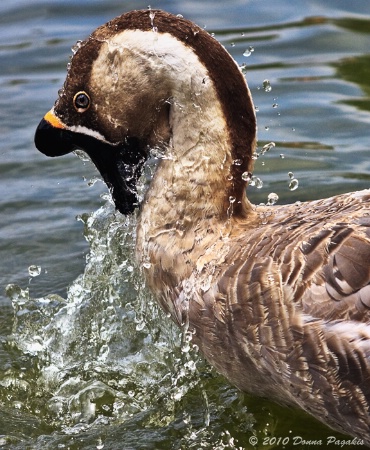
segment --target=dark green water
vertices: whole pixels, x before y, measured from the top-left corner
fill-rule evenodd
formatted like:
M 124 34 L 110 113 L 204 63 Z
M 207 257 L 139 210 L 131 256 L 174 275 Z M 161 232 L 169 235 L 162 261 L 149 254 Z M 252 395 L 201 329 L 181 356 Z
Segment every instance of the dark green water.
M 205 364 L 160 311 L 144 288 L 139 270 L 133 266 L 132 251 L 135 221 L 115 216 L 104 186 L 91 164 L 72 155 L 54 160 L 43 157 L 33 146 L 33 133 L 40 119 L 52 105 L 62 84 L 71 47 L 100 24 L 130 9 L 148 7 L 143 1 L 2 1 L 0 7 L 0 277 L 1 281 L 0 348 L 0 448 L 29 449 L 223 449 L 251 448 L 249 438 L 256 435 L 259 441 L 257 448 L 364 448 L 327 442 L 327 436 L 345 439 L 303 414 L 239 392 Z M 246 64 L 246 73 L 258 112 L 259 148 L 272 141 L 277 145 L 256 163 L 255 175 L 263 181 L 263 188 L 250 188 L 250 197 L 256 202 L 266 202 L 269 193 L 277 192 L 281 203 L 317 198 L 370 187 L 370 2 L 360 1 L 328 0 L 324 2 L 304 0 L 300 2 L 251 0 L 211 1 L 166 1 L 151 2 L 152 7 L 179 13 L 205 27 L 219 39 L 240 65 Z M 291 192 L 289 172 L 293 172 L 300 186 Z M 29 266 L 41 266 L 40 276 L 29 276 Z M 248 57 L 242 54 L 251 46 L 254 50 Z

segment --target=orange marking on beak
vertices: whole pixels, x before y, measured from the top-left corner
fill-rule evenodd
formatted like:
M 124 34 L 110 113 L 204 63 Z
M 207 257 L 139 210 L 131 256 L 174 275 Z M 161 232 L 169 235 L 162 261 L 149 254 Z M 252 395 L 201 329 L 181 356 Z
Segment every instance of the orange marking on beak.
M 64 124 L 58 119 L 52 111 L 51 109 L 44 117 L 44 121 L 45 120 L 50 123 L 53 127 L 62 129 L 66 128 Z

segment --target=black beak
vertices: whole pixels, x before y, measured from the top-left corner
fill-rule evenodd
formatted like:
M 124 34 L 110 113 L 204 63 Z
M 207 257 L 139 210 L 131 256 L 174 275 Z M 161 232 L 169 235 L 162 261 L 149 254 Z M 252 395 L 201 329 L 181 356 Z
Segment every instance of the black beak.
M 47 156 L 52 157 L 61 156 L 69 153 L 78 148 L 74 143 L 74 133 L 71 132 L 62 128 L 56 127 L 43 118 L 38 126 L 36 130 L 34 141 L 37 149 Z
M 82 149 L 87 153 L 99 171 L 110 190 L 117 209 L 123 214 L 131 214 L 138 205 L 136 184 L 141 174 L 142 167 L 147 157 L 147 151 L 145 146 L 141 145 L 139 140 L 135 138 L 126 138 L 124 142 L 116 144 L 111 144 L 85 134 L 73 132 L 60 126 L 56 126 L 44 118 L 41 121 L 35 133 L 35 144 L 38 150 L 44 154 L 51 157 L 60 156 L 67 154 L 77 149 Z

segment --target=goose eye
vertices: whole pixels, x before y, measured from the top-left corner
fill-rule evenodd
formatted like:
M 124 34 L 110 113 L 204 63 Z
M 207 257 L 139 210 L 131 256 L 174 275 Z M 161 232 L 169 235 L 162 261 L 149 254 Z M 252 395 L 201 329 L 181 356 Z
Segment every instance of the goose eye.
M 90 98 L 86 92 L 82 91 L 77 93 L 76 93 L 73 100 L 75 109 L 79 112 L 85 112 L 90 106 Z

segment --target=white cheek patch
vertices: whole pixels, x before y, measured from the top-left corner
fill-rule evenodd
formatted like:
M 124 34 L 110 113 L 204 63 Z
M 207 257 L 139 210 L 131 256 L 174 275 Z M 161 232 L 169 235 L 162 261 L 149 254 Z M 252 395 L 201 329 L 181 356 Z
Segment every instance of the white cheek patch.
M 106 139 L 102 134 L 96 131 L 90 129 L 86 127 L 79 125 L 74 126 L 68 127 L 68 131 L 69 130 L 73 132 L 84 134 L 90 136 L 106 143 L 112 144 L 108 141 Z

